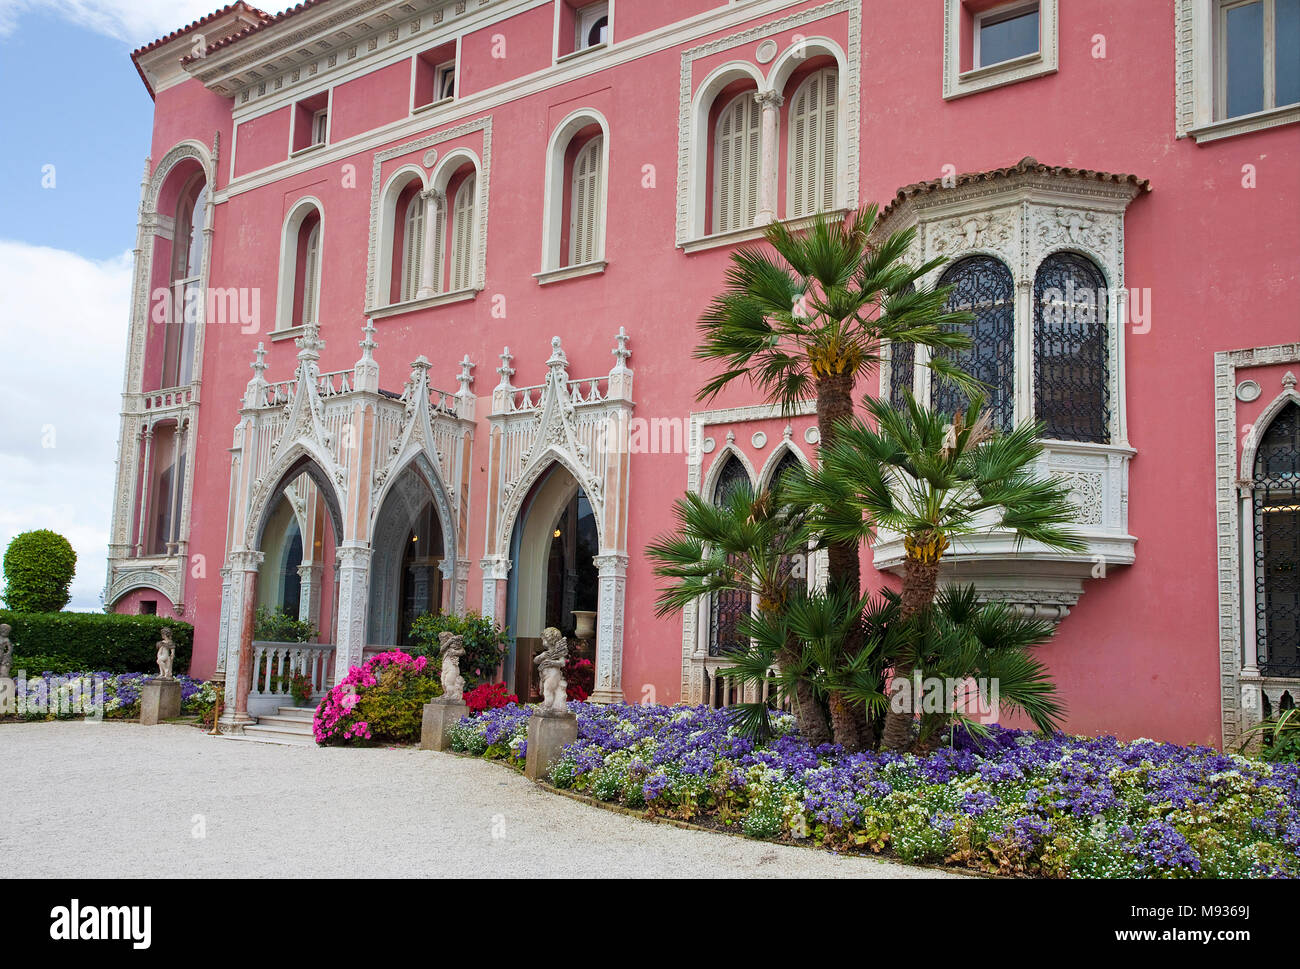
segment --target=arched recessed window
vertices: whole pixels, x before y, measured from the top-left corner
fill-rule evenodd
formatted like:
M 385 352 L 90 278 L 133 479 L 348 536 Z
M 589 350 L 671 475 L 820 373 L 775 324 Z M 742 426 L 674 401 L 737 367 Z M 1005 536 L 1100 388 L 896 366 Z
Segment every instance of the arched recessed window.
M 748 615 L 751 609 L 751 596 L 749 590 L 739 589 L 714 593 L 711 598 L 708 654 L 717 657 L 743 646 L 744 642 L 739 634 L 738 624 L 742 616 Z M 752 485 L 747 471 L 742 462 L 733 454 L 728 454 L 714 487 L 712 500 L 717 506 L 725 505 L 736 493 L 752 491 Z
M 322 221 L 321 212 L 314 200 L 303 200 L 292 209 L 283 229 L 279 291 L 276 314 L 277 328 L 282 329 L 319 322 L 319 295 L 321 279 L 322 244 Z
M 190 383 L 192 376 L 194 333 L 197 313 L 201 312 L 203 238 L 207 211 L 207 194 L 206 182 L 202 174 L 197 174 L 181 190 L 175 214 L 175 231 L 172 242 L 171 293 L 171 312 L 166 330 L 162 386 L 171 387 Z
M 972 347 L 959 353 L 946 352 L 946 356 L 970 375 L 984 384 L 985 407 L 990 413 L 995 427 L 1004 431 L 1010 430 L 1014 422 L 1014 283 L 1009 268 L 999 260 L 991 256 L 979 255 L 962 259 L 950 266 L 939 279 L 939 286 L 953 286 L 946 307 L 949 312 L 964 311 L 974 315 L 973 322 L 960 328 L 971 337 Z M 932 383 L 932 405 L 935 409 L 952 413 L 964 409 L 969 403 L 967 396 L 948 382 L 936 379 Z
M 1034 393 L 1036 418 L 1044 423 L 1046 438 L 1099 443 L 1109 443 L 1109 373 L 1107 327 L 1107 290 L 1104 277 L 1093 261 L 1075 253 L 1059 252 L 1044 259 L 1036 274 L 1034 296 Z
M 890 368 L 889 399 L 894 408 L 899 409 L 906 406 L 904 391 L 909 391 L 915 394 L 914 379 L 915 345 L 907 342 L 890 342 Z
M 1254 546 L 1256 647 L 1258 664 L 1262 675 L 1300 677 L 1300 405 L 1292 402 L 1280 410 L 1261 436 L 1253 471 Z
M 715 140 L 713 233 L 718 233 L 752 227 L 757 217 L 761 164 L 761 108 L 751 91 L 745 91 L 732 99 L 721 112 L 715 130 Z
M 578 152 L 573 164 L 570 192 L 569 265 L 579 265 L 591 262 L 600 257 L 599 236 L 603 222 L 602 203 L 602 182 L 603 136 L 595 135 Z
M 426 203 L 417 189 L 407 202 L 403 221 L 401 287 L 401 300 L 414 300 L 421 287 L 426 233 Z
M 452 240 L 450 274 L 452 291 L 470 289 L 474 282 L 474 268 L 476 252 L 476 176 L 472 174 L 464 178 L 455 194 L 451 225 Z
M 789 217 L 793 218 L 833 209 L 836 203 L 838 116 L 838 71 L 833 67 L 814 72 L 799 85 L 791 101 L 789 113 L 787 208 Z

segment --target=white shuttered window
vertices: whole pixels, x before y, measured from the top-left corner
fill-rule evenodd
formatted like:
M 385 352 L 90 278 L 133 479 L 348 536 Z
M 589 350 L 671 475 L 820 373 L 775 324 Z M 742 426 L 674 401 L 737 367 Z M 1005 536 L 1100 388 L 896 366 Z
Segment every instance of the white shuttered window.
M 602 218 L 600 193 L 603 146 L 603 136 L 598 135 L 590 139 L 574 159 L 571 187 L 571 211 L 569 235 L 569 265 L 581 265 L 600 258 L 598 240 Z
M 753 225 L 757 215 L 761 160 L 761 107 L 755 100 L 753 92 L 747 91 L 734 98 L 721 113 L 717 125 L 715 143 L 714 203 L 713 233 L 718 233 L 747 228 Z
M 317 300 L 319 280 L 320 240 L 320 223 L 318 222 L 310 232 L 307 242 L 307 249 L 304 261 L 304 278 L 301 324 L 317 322 Z
M 473 268 L 475 261 L 475 201 L 476 177 L 472 175 L 464 179 L 455 196 L 452 219 L 451 290 L 458 291 L 470 288 L 473 284 Z
M 812 74 L 798 88 L 792 100 L 789 115 L 789 155 L 787 197 L 788 218 L 799 217 L 833 209 L 836 203 L 836 183 L 838 119 L 837 115 L 838 71 L 830 67 Z
M 413 195 L 408 204 L 404 221 L 403 252 L 400 299 L 406 301 L 414 299 L 420 287 L 424 251 L 426 206 L 422 197 L 418 193 Z

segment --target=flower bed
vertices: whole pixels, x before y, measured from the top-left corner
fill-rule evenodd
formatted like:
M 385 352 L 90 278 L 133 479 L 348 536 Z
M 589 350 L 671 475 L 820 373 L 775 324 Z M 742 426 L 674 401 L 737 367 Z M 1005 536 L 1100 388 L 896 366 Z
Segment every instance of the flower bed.
M 795 733 L 791 716 L 777 716 L 778 737 L 759 746 L 733 733 L 724 712 L 704 708 L 570 703 L 579 723 L 579 739 L 552 768 L 552 783 L 656 815 L 677 817 L 770 839 L 805 840 L 833 849 L 892 853 L 904 861 L 951 864 L 994 873 L 1070 877 L 1300 877 L 1300 768 L 1147 740 L 1122 743 L 1112 738 L 1049 737 L 998 728 L 984 741 L 960 736 L 955 746 L 924 757 L 871 753 L 847 755 L 831 744 L 813 749 Z M 452 732 L 452 749 L 522 765 L 529 708 L 511 705 L 463 720 Z
M 60 674 L 50 673 L 27 677 L 25 681 L 17 681 L 12 715 L 24 720 L 76 719 L 94 715 L 100 700 L 98 689 L 102 682 L 102 715 L 115 720 L 139 717 L 141 692 L 145 680 L 152 678 L 151 674 L 137 673 L 77 672 Z M 177 674 L 176 679 L 181 683 L 182 715 L 208 715 L 217 698 L 214 684 Z
M 367 741 L 409 743 L 419 739 L 423 706 L 442 692 L 424 656 L 415 657 L 396 649 L 377 654 L 360 666 L 353 666 L 346 677 L 323 698 L 313 717 L 313 735 L 318 745 Z

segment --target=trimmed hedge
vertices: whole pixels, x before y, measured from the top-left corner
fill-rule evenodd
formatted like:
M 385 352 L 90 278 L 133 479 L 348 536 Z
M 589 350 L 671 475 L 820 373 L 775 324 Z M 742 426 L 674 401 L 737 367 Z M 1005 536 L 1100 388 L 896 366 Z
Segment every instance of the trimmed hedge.
M 156 646 L 164 627 L 172 627 L 176 648 L 174 671 L 181 674 L 189 670 L 194 629 L 190 624 L 158 616 L 68 612 L 54 613 L 17 613 L 0 609 L 0 621 L 13 627 L 10 636 L 14 646 L 13 673 L 24 669 L 28 674 L 100 671 L 118 673 L 157 671 Z

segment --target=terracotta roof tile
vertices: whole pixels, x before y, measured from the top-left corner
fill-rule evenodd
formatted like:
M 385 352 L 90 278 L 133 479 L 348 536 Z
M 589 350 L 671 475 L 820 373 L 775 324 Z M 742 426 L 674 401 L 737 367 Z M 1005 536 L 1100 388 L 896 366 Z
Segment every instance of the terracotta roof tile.
M 1065 166 L 1052 166 L 1043 164 L 1028 155 L 1015 165 L 981 172 L 962 173 L 956 176 L 953 184 L 945 186 L 944 177 L 915 183 L 900 188 L 893 199 L 885 206 L 881 213 L 882 219 L 891 214 L 904 202 L 914 197 L 980 182 L 988 182 L 1028 173 L 1089 179 L 1104 182 L 1133 184 L 1141 191 L 1151 191 L 1150 181 L 1131 174 L 1119 174 Z
M 264 21 L 271 17 L 265 12 L 241 0 L 237 0 L 185 26 L 181 27 L 158 39 L 133 51 L 131 56 L 140 76 L 151 96 L 155 94 L 153 87 L 140 64 L 141 56 L 168 43 L 189 32 L 210 23 L 219 18 L 233 12 L 242 12 Z
M 330 0 L 303 0 L 294 6 L 276 15 L 264 15 L 260 23 L 248 26 L 228 36 L 221 38 L 206 47 L 204 56 L 220 49 L 224 48 L 283 21 L 329 1 Z M 184 65 L 199 58 L 191 54 L 181 60 Z

